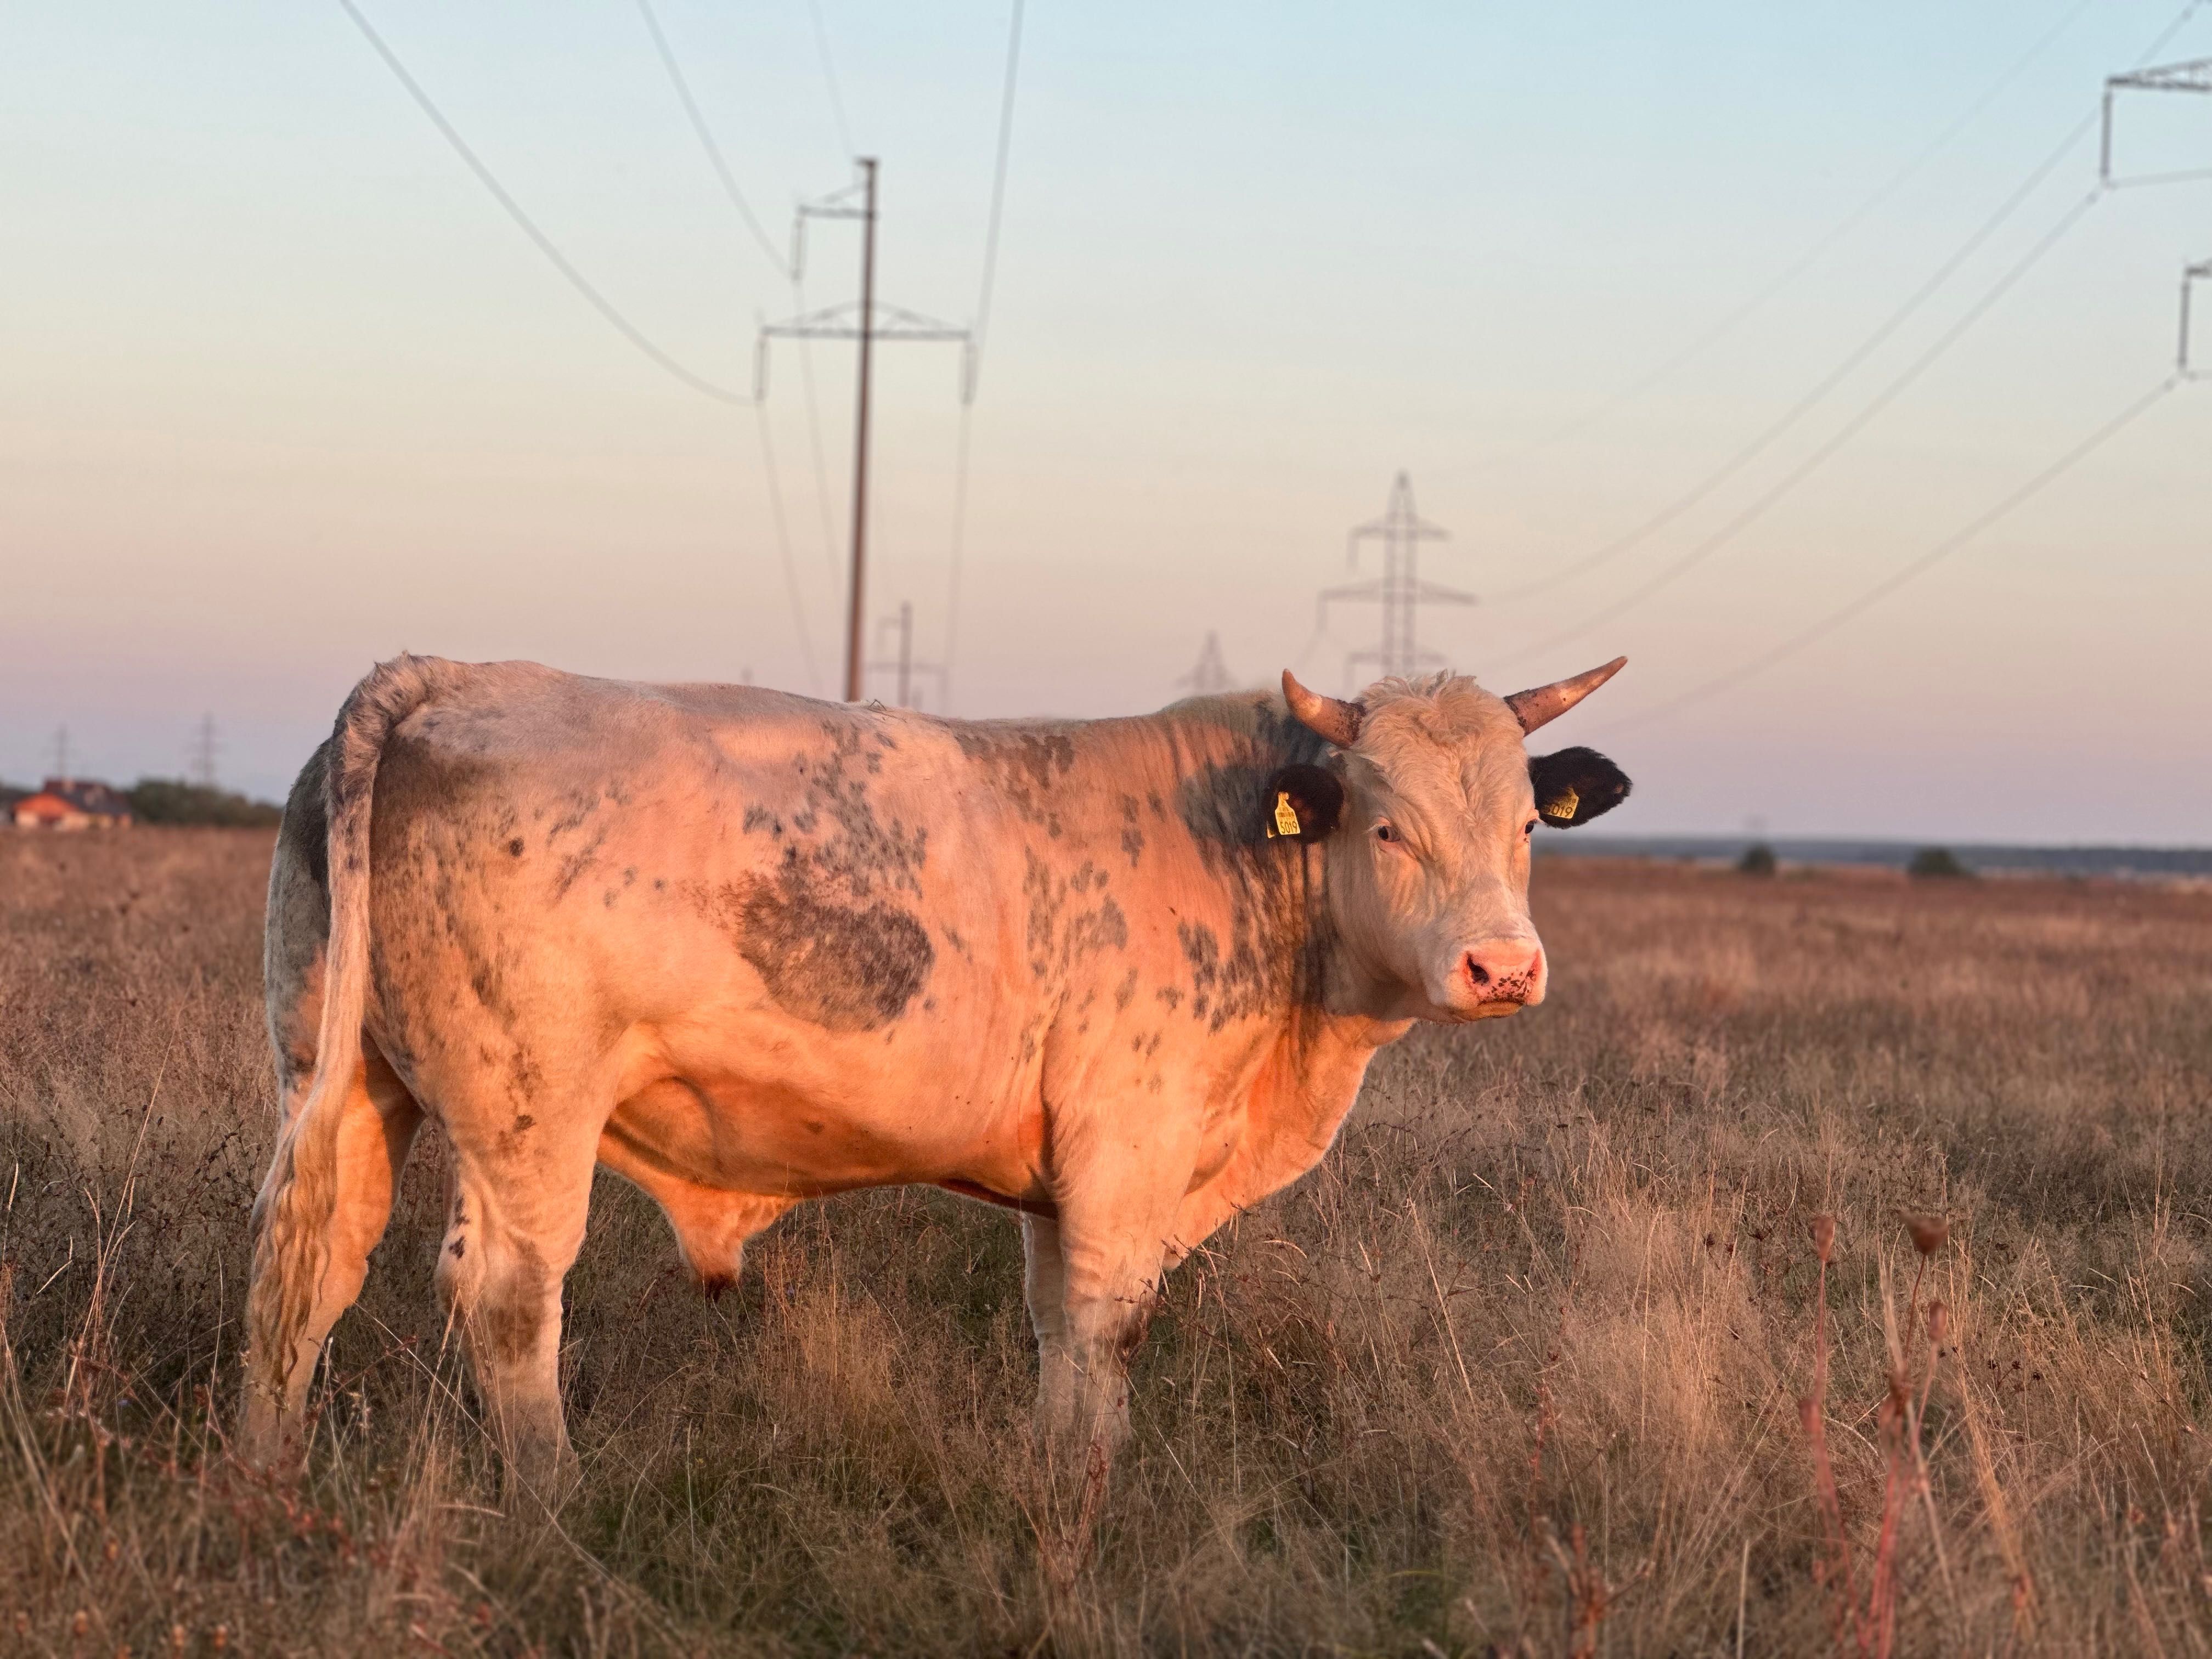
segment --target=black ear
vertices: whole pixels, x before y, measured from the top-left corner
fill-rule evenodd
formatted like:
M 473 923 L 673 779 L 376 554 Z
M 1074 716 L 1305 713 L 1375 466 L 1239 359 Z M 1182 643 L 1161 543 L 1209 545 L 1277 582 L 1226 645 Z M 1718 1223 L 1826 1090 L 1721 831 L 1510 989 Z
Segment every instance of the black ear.
M 1529 757 L 1529 769 L 1538 813 L 1547 824 L 1561 829 L 1578 827 L 1616 806 L 1631 793 L 1631 781 L 1612 761 L 1588 747 L 1575 747 L 1548 755 Z
M 1322 839 L 1334 830 L 1341 815 L 1345 790 L 1337 775 L 1322 767 L 1297 763 L 1278 770 L 1267 781 L 1263 805 L 1263 822 L 1267 837 L 1313 842 Z

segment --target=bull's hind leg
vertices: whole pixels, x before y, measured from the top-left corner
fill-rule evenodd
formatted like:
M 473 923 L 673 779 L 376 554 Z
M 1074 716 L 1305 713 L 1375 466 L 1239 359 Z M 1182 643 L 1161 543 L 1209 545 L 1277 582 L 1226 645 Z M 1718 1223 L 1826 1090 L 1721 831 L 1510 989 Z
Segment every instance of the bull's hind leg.
M 256 1205 L 257 1245 L 249 1304 L 257 1308 L 298 1308 L 302 1316 L 289 1342 L 255 1341 L 248 1354 L 240 1449 L 249 1461 L 264 1467 L 288 1468 L 304 1455 L 307 1402 L 317 1359 L 337 1319 L 360 1295 L 369 1256 L 387 1226 L 398 1181 L 422 1115 L 420 1107 L 374 1048 L 368 1045 L 340 1106 L 335 1135 L 334 1198 L 326 1226 L 315 1237 L 275 1235 L 266 1223 L 277 1186 L 294 1177 L 293 1136 L 313 1068 L 288 1067 L 283 1127 L 272 1167 Z
M 505 1099 L 486 1111 L 447 1111 L 443 1116 L 454 1148 L 448 1218 L 435 1276 L 439 1292 L 465 1346 L 489 1428 L 507 1455 L 513 1474 L 548 1501 L 557 1496 L 569 1457 L 558 1377 L 562 1283 L 584 1238 L 599 1122 L 605 1114 L 539 1097 L 524 1112 Z

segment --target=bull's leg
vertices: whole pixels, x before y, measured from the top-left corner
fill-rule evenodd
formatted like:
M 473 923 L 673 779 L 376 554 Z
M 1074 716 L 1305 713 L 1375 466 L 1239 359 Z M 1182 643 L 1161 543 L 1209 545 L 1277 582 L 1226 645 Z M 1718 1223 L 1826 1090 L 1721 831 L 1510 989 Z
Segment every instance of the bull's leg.
M 1102 1486 L 1111 1459 L 1129 1432 L 1127 1362 L 1143 1336 L 1156 1302 L 1164 1249 L 1174 1220 L 1182 1184 L 1133 1157 L 1122 1167 L 1089 1170 L 1065 1183 L 1058 1199 L 1058 1223 L 1026 1223 L 1031 1312 L 1040 1340 L 1039 1431 L 1056 1483 L 1079 1479 L 1088 1491 Z M 1060 1293 L 1055 1310 L 1048 1283 L 1056 1255 Z
M 1040 1358 L 1039 1387 L 1035 1420 L 1042 1449 L 1051 1450 L 1051 1437 L 1073 1418 L 1073 1370 L 1066 1358 L 1065 1269 L 1060 1252 L 1059 1224 L 1048 1218 L 1024 1212 L 1021 1223 L 1024 1255 L 1024 1297 Z
M 298 1306 L 305 1317 L 289 1342 L 276 1330 L 250 1334 L 240 1449 L 247 1461 L 263 1468 L 291 1468 L 304 1455 L 307 1401 L 317 1359 L 337 1319 L 359 1297 L 370 1254 L 387 1227 L 398 1179 L 422 1115 L 421 1108 L 374 1047 L 368 1046 L 342 1103 L 335 1139 L 334 1200 L 327 1226 L 316 1237 L 274 1235 L 264 1224 L 280 1186 L 295 1177 L 295 1164 L 283 1138 L 255 1206 L 257 1243 L 248 1307 L 262 1310 Z M 292 1133 L 312 1075 L 312 1065 L 288 1079 L 284 1136 Z
M 485 1141 L 465 1131 L 456 1136 L 448 1224 L 435 1274 L 440 1294 L 465 1341 L 488 1426 L 507 1458 L 510 1474 L 546 1501 L 557 1499 L 571 1459 L 557 1378 L 562 1283 L 585 1236 L 599 1120 L 541 1104 L 537 1115 L 515 1115 L 513 1127 Z

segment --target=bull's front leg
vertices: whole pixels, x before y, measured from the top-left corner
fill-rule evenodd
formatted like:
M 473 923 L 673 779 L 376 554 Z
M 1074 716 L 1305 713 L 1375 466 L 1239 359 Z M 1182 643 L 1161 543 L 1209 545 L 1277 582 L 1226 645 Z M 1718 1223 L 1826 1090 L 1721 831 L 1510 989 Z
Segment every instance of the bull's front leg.
M 1041 1358 L 1036 1423 L 1040 1449 L 1054 1485 L 1062 1493 L 1092 1495 L 1103 1488 L 1113 1457 L 1129 1434 L 1127 1363 L 1142 1338 L 1156 1304 L 1163 1259 L 1188 1179 L 1188 1160 L 1131 1146 L 1123 1156 L 1086 1159 L 1055 1181 L 1057 1219 L 1024 1217 L 1025 1292 Z

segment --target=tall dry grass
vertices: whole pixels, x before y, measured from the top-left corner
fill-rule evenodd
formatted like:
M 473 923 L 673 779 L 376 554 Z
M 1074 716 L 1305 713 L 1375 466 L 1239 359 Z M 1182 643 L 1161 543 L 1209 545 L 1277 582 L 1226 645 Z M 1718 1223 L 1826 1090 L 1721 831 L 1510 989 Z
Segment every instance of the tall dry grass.
M 430 1299 L 439 1149 L 425 1136 L 365 1296 L 335 1338 L 307 1486 L 264 1487 L 224 1461 L 251 1200 L 272 1126 L 257 972 L 264 839 L 246 833 L 146 831 L 94 840 L 0 838 L 0 1646 L 30 1654 L 1360 1652 L 1656 1655 L 1825 1653 L 2202 1653 L 2212 1630 L 2205 1542 L 2208 1097 L 2212 1097 L 2212 898 L 2089 884 L 1740 879 L 1660 866 L 1545 866 L 1537 904 L 1557 964 L 1553 1002 L 1518 1021 L 1417 1036 L 1382 1059 L 1340 1145 L 1315 1175 L 1227 1231 L 1174 1276 L 1139 1363 L 1135 1433 L 1085 1565 L 1060 1572 L 1033 1528 L 1024 1423 L 1031 1384 L 1014 1229 L 1000 1216 L 935 1193 L 867 1194 L 798 1213 L 761 1241 L 739 1291 L 710 1305 L 692 1291 L 651 1206 L 611 1180 L 570 1289 L 565 1380 L 586 1482 L 560 1515 L 499 1512 L 497 1478 Z M 1816 1387 L 1814 1216 L 1836 1217 Z M 1950 1218 L 1919 1287 L 1905 1215 Z

